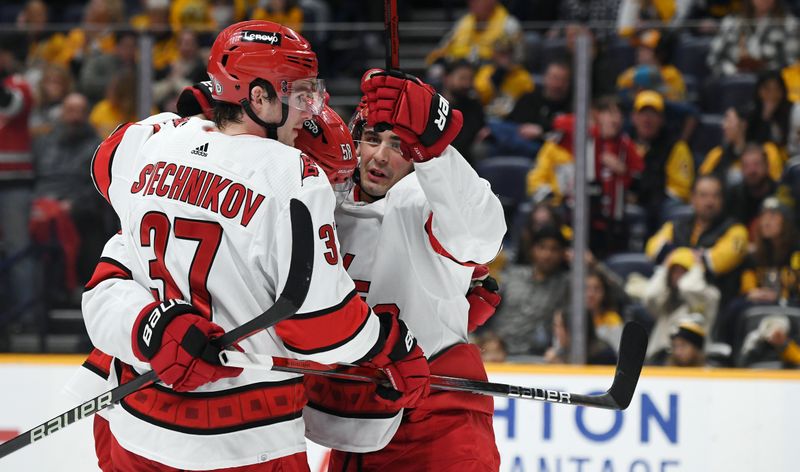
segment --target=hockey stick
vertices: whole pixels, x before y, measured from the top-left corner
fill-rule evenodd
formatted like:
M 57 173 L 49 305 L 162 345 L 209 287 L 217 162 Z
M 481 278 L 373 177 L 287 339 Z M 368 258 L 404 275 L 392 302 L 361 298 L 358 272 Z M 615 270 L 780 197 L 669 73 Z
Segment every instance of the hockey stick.
M 647 345 L 647 333 L 641 325 L 628 322 L 624 328 L 620 345 L 619 358 L 612 384 L 606 393 L 598 395 L 585 395 L 535 387 L 527 387 L 453 377 L 430 375 L 431 387 L 435 389 L 467 392 L 477 394 L 525 399 L 615 410 L 624 410 L 630 405 L 643 364 Z M 374 382 L 384 384 L 389 383 L 385 373 L 380 369 L 340 364 L 328 365 L 314 362 L 229 351 L 221 351 L 220 356 L 222 364 L 235 367 L 250 368 L 317 375 L 350 380 Z
M 399 39 L 398 26 L 399 20 L 397 12 L 397 0 L 384 0 L 384 7 L 385 45 L 386 71 L 399 69 Z
M 228 347 L 295 314 L 306 298 L 310 284 L 313 268 L 314 251 L 313 226 L 308 208 L 299 200 L 291 199 L 290 206 L 293 245 L 289 270 L 285 286 L 276 302 L 265 312 L 243 324 L 227 332 L 215 341 L 220 347 Z M 151 383 L 158 381 L 155 371 L 149 371 L 66 412 L 23 433 L 0 445 L 0 458 L 42 439 L 82 419 L 89 417 L 111 405 L 118 402 L 128 395 Z

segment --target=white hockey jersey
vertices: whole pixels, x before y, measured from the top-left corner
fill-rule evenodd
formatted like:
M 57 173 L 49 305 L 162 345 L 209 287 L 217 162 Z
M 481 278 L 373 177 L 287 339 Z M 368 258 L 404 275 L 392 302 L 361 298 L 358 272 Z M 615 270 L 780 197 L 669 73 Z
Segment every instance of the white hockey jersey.
M 271 307 L 286 282 L 292 247 L 289 201 L 297 198 L 309 208 L 314 226 L 315 252 L 313 274 L 308 295 L 297 315 L 241 342 L 244 351 L 325 362 L 353 362 L 363 357 L 379 340 L 379 322 L 358 296 L 339 259 L 333 221 L 335 197 L 322 170 L 297 150 L 274 141 L 247 135 L 229 136 L 215 131 L 212 123 L 195 118 L 182 120 L 175 115 L 159 115 L 143 122 L 122 126 L 99 146 L 92 164 L 92 174 L 99 192 L 112 204 L 121 222 L 121 232 L 110 240 L 83 299 L 84 319 L 94 346 L 116 358 L 109 382 L 125 381 L 150 367 L 133 356 L 130 333 L 139 311 L 156 299 L 180 298 L 190 302 L 227 331 L 242 324 Z M 191 470 L 217 469 L 263 462 L 305 450 L 301 412 L 306 400 L 300 376 L 246 369 L 239 377 L 222 379 L 185 394 L 157 384 L 130 395 L 106 414 L 115 437 L 124 449 L 172 467 Z
M 457 150 L 449 146 L 440 157 L 414 165 L 415 170 L 392 187 L 383 199 L 370 203 L 360 201 L 357 186 L 335 213 L 343 261 L 358 290 L 375 312 L 396 311 L 413 332 L 426 356 L 430 359 L 452 346 L 468 342 L 468 302 L 466 298 L 475 264 L 489 263 L 499 252 L 506 229 L 502 206 L 487 182 L 479 177 Z M 390 441 L 401 421 L 401 411 L 383 415 L 378 411 L 349 413 L 335 407 L 314 402 L 314 393 L 309 391 L 310 401 L 304 412 L 307 438 L 333 448 L 353 452 L 366 452 L 382 448 Z

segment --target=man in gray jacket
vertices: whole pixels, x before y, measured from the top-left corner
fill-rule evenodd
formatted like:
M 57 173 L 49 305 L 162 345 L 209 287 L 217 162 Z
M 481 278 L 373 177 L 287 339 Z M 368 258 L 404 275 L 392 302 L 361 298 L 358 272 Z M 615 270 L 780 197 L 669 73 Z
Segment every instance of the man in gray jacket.
M 104 224 L 102 208 L 102 202 L 94 188 L 88 172 L 94 151 L 101 141 L 88 121 L 88 103 L 86 97 L 77 93 L 71 93 L 64 99 L 58 123 L 53 131 L 36 139 L 33 144 L 33 158 L 36 171 L 35 200 L 39 202 L 40 214 L 34 213 L 34 221 L 41 216 L 41 202 L 46 200 L 58 202 L 61 208 L 70 216 L 78 231 L 80 242 L 77 259 L 77 274 L 79 283 L 87 281 L 108 235 L 103 230 Z

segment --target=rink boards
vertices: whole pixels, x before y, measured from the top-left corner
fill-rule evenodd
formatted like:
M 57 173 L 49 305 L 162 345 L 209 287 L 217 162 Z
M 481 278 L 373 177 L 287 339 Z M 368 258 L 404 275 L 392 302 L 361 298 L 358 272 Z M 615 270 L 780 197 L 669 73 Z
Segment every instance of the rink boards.
M 733 472 L 800 470 L 800 448 L 796 443 L 796 432 L 800 424 L 800 371 L 758 371 L 646 368 L 631 406 L 623 413 L 503 398 L 495 400 L 495 432 L 502 459 L 501 471 L 528 472 L 650 472 L 705 471 Z M 59 392 L 83 358 L 76 356 L 0 356 L 0 378 L 4 379 L 0 395 L 0 442 L 73 406 Z M 0 472 L 28 470 L 96 471 L 91 433 L 91 420 L 85 420 L 45 440 L 0 460 Z M 490 379 L 497 382 L 586 393 L 603 391 L 610 385 L 613 369 L 559 366 L 489 365 Z M 326 451 L 315 445 L 309 445 L 311 471 L 320 471 Z

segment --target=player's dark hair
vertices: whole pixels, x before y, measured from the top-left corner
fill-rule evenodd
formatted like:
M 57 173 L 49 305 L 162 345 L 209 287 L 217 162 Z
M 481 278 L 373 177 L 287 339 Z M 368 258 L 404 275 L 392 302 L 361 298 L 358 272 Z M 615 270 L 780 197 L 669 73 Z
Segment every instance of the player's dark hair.
M 243 119 L 244 111 L 241 105 L 219 101 L 214 101 L 214 121 L 217 127 L 222 127 L 226 124 L 233 123 L 242 123 Z M 267 94 L 267 98 L 271 100 L 277 97 L 277 93 L 274 87 L 266 79 L 257 78 L 251 82 L 249 89 L 251 92 L 254 87 L 259 86 L 263 88 Z

